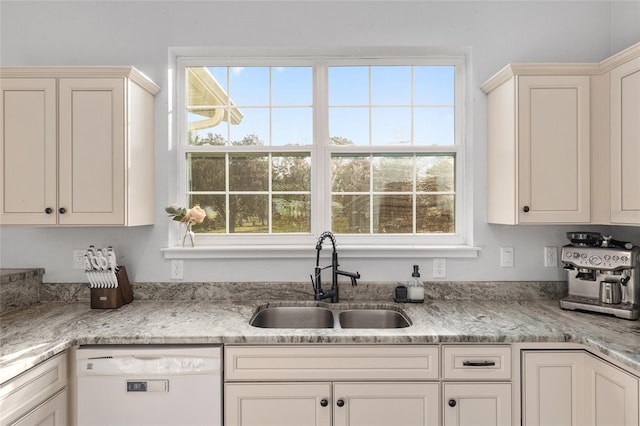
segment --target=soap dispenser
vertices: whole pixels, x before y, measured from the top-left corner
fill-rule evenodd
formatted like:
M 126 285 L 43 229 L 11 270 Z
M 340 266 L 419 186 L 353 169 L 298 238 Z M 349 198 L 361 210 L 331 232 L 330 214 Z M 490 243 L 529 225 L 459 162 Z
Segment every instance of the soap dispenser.
M 419 265 L 413 265 L 413 271 L 411 280 L 407 283 L 408 293 L 407 295 L 410 302 L 424 302 L 424 284 L 420 281 Z

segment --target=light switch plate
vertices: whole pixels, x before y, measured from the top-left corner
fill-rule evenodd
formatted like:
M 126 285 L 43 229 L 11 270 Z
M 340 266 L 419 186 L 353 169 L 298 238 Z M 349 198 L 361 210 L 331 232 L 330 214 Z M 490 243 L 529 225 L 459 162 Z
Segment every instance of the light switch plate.
M 514 266 L 514 248 L 512 247 L 500 247 L 500 266 L 504 268 L 513 268 Z

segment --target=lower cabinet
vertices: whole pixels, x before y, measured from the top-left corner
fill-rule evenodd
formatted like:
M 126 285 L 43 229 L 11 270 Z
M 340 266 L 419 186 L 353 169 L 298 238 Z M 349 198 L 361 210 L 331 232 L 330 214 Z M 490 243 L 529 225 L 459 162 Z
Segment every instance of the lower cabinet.
M 439 417 L 439 383 L 434 383 L 364 382 L 358 383 L 345 382 L 341 383 L 285 383 L 227 384 L 225 388 L 225 401 L 226 425 L 251 426 L 262 425 L 295 426 L 317 426 L 396 425 L 417 426 L 438 425 Z
M 440 424 L 439 345 L 292 345 L 254 346 L 230 345 L 225 347 L 225 426 L 435 426 Z
M 445 426 L 507 426 L 512 424 L 512 389 L 510 383 L 443 383 L 443 417 Z
M 242 384 L 225 384 L 225 424 L 241 426 L 270 425 L 277 426 L 331 426 L 331 383 L 242 383 Z
M 231 345 L 225 347 L 225 426 L 231 426 L 489 426 L 640 426 L 640 378 L 592 354 L 576 345 L 571 348 L 536 343 L 517 345 L 517 350 L 506 344 L 384 345 Z M 511 381 L 519 376 L 520 383 Z
M 68 426 L 68 412 L 68 401 L 67 390 L 65 389 L 57 394 L 11 425 L 14 426 Z
M 0 426 L 12 425 L 29 426 L 68 426 L 68 422 L 67 367 L 67 356 L 66 351 L 34 367 L 13 379 L 6 382 L 0 387 Z
M 638 378 L 584 351 L 523 351 L 522 362 L 522 417 L 524 426 L 572 426 L 638 426 L 640 405 Z

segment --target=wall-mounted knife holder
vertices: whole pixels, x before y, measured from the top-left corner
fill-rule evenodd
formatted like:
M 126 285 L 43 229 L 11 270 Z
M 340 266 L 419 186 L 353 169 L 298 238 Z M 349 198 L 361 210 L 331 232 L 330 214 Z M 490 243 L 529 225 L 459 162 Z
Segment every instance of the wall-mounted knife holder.
M 133 294 L 125 267 L 124 266 L 120 266 L 116 274 L 118 286 L 113 288 L 90 288 L 91 298 L 91 309 L 115 309 L 120 307 L 124 304 L 130 303 L 133 299 Z

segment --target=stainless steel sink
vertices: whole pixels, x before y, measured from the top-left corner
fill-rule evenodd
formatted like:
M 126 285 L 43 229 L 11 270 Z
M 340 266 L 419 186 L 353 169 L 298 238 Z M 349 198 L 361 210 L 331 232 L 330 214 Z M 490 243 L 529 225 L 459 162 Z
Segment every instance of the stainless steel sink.
M 409 327 L 412 323 L 403 312 L 391 309 L 379 308 L 356 308 L 340 309 L 340 307 L 306 306 L 267 306 L 260 307 L 250 320 L 250 325 L 262 328 L 304 328 L 308 329 L 323 328 L 342 328 L 349 329 L 353 328 L 370 329 L 388 329 Z
M 334 328 L 334 319 L 333 312 L 329 309 L 321 307 L 311 306 L 299 306 L 295 307 L 289 306 L 280 306 L 276 307 L 268 307 L 257 311 L 250 320 L 250 325 L 263 328 Z
M 401 313 L 395 310 L 383 309 L 354 309 L 344 311 L 339 314 L 339 321 L 342 328 L 384 329 L 393 328 L 404 328 L 410 326 L 410 321 Z

